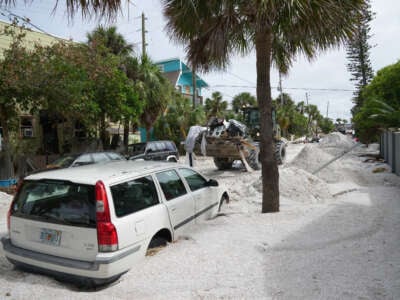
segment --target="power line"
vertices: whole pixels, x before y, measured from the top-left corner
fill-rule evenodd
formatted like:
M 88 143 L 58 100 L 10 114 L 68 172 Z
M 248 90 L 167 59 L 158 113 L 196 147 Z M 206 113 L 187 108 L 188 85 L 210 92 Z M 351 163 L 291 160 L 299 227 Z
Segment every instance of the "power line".
M 336 91 L 340 92 L 342 91 L 349 92 L 353 92 L 354 90 L 347 89 L 331 88 L 318 88 L 300 87 L 285 87 L 285 89 L 296 90 L 303 90 L 322 91 Z M 211 87 L 216 88 L 256 88 L 256 86 L 242 85 L 214 85 Z M 279 87 L 275 87 L 271 86 L 271 88 L 277 89 Z
M 210 87 L 205 87 L 205 89 L 211 91 L 218 92 L 224 96 L 228 97 L 233 99 L 235 97 L 230 95 L 215 89 L 209 86 Z
M 232 72 L 227 71 L 228 75 L 229 73 L 230 75 L 235 77 L 241 80 L 250 84 L 254 84 L 254 82 L 252 82 L 237 75 L 232 73 Z
M 50 34 L 38 26 L 32 23 L 27 17 L 23 17 L 12 12 L 7 9 L 3 8 L 0 8 L 0 15 L 4 16 L 4 17 L 8 18 L 9 21 L 13 21 L 13 18 L 15 18 L 22 21 L 23 23 L 28 24 L 34 28 L 45 34 L 50 35 Z

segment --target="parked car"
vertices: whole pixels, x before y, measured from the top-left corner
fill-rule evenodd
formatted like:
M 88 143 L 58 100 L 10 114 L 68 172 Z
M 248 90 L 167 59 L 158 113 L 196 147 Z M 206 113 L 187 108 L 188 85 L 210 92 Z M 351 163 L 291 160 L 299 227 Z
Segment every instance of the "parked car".
M 109 161 L 126 160 L 125 157 L 120 154 L 113 152 L 93 152 L 89 153 L 85 153 L 69 154 L 62 156 L 47 166 L 48 169 L 59 168 L 66 168 L 92 164 Z
M 107 283 L 115 280 L 146 255 L 147 249 L 176 240 L 178 236 L 192 229 L 196 220 L 216 216 L 224 200 L 228 201 L 227 190 L 216 181 L 205 177 L 190 167 L 164 162 L 138 161 L 126 161 L 109 164 L 98 164 L 39 173 L 26 177 L 12 202 L 8 213 L 7 222 L 9 235 L 1 239 L 5 255 L 10 262 L 17 266 L 28 270 L 52 275 L 56 277 L 96 285 Z
M 179 158 L 179 153 L 175 144 L 173 141 L 148 141 L 150 142 L 138 143 L 128 145 L 128 155 L 130 160 L 142 159 L 147 160 L 159 160 L 177 162 Z

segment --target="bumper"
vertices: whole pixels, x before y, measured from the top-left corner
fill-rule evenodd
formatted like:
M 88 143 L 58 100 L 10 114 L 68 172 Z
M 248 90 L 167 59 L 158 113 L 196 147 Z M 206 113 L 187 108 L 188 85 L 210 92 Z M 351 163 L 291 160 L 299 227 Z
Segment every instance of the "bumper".
M 127 271 L 136 262 L 144 255 L 142 247 L 138 245 L 110 253 L 100 253 L 96 256 L 95 260 L 90 262 L 50 255 L 14 246 L 9 238 L 2 238 L 3 248 L 7 259 L 16 266 L 20 266 L 35 272 L 45 273 L 53 276 L 67 278 L 82 280 L 88 279 L 97 284 L 103 284 L 114 280 Z

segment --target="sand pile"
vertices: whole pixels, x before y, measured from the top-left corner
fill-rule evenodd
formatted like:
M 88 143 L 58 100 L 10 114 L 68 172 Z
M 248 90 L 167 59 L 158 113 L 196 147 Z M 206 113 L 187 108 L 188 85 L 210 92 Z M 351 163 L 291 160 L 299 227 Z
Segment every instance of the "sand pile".
M 319 143 L 319 146 L 327 152 L 335 156 L 339 155 L 345 151 L 349 150 L 352 147 L 357 143 L 355 142 L 354 142 L 350 136 L 346 135 L 344 135 L 338 132 L 334 132 L 325 136 Z
M 311 173 L 327 162 L 335 157 L 320 149 L 317 144 L 307 144 L 298 154 L 288 166 L 294 166 L 303 169 L 308 172 Z
M 280 168 L 280 194 L 284 197 L 296 202 L 307 203 L 323 203 L 333 198 L 329 191 L 328 186 L 326 182 L 300 168 L 294 167 Z M 247 189 L 247 193 L 254 196 L 257 192 L 261 197 L 262 189 L 262 185 L 261 178 L 257 178 Z
M 281 195 L 292 200 L 297 202 L 308 203 L 323 203 L 329 200 L 333 199 L 329 191 L 327 183 L 323 180 L 302 169 L 294 167 L 289 167 L 281 170 L 280 173 L 280 191 Z
M 304 147 L 288 166 L 293 167 L 293 166 L 304 170 L 312 174 L 313 172 L 317 170 L 325 164 L 332 160 L 335 156 L 325 151 L 317 144 L 309 144 Z M 343 171 L 344 167 L 341 160 L 337 160 L 327 166 L 319 172 L 318 172 L 317 176 L 322 179 L 328 183 L 334 183 L 345 180 Z M 344 151 L 339 148 L 332 148 L 341 153 Z

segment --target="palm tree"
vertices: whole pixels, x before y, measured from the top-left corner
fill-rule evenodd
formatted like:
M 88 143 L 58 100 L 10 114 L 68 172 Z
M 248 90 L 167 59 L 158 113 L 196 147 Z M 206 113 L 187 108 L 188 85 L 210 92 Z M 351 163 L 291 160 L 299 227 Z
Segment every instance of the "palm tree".
M 68 16 L 72 18 L 78 11 L 81 11 L 83 17 L 89 18 L 93 16 L 103 16 L 109 18 L 114 18 L 120 10 L 123 0 L 104 0 L 100 1 L 86 0 L 65 0 L 65 4 L 67 8 L 67 12 Z M 4 5 L 8 6 L 15 5 L 16 1 L 14 0 L 0 0 L 0 5 Z M 59 1 L 55 1 L 54 9 L 56 9 L 58 5 Z M 33 2 L 33 0 L 25 0 L 25 2 Z
M 308 117 L 307 126 L 307 133 L 312 133 L 312 123 L 315 123 L 320 117 L 321 116 L 317 106 L 312 104 L 308 104 L 310 105 L 306 106 L 305 111 L 306 112 Z
M 173 91 L 173 87 L 162 74 L 158 66 L 152 63 L 148 57 L 144 56 L 139 67 L 139 73 L 137 85 L 137 90 L 138 88 L 140 98 L 144 103 L 143 113 L 140 117 L 141 123 L 145 126 L 146 132 L 146 139 L 150 141 L 150 130 L 157 119 L 164 111 L 166 109 L 171 98 L 171 94 Z
M 248 106 L 252 107 L 256 106 L 257 102 L 256 98 L 254 96 L 247 92 L 242 92 L 234 97 L 232 103 L 232 107 L 235 113 L 238 113 L 243 111 L 243 108 Z
M 246 1 L 238 0 L 163 0 L 164 14 L 167 19 L 167 28 L 173 38 L 178 42 L 186 44 L 189 63 L 205 70 L 226 68 L 232 55 L 236 53 L 246 54 L 255 48 L 256 56 L 257 88 L 257 100 L 260 111 L 261 125 L 260 132 L 263 191 L 262 212 L 279 212 L 279 175 L 277 165 L 273 155 L 274 143 L 273 137 L 272 106 L 270 76 L 270 71 L 273 64 L 282 74 L 286 74 L 297 54 L 303 54 L 310 59 L 314 58 L 318 52 L 343 43 L 351 36 L 355 29 L 355 21 L 362 11 L 364 0 L 305 0 L 283 1 L 251 0 Z
M 222 99 L 222 96 L 220 92 L 213 92 L 212 95 L 211 99 L 207 98 L 205 102 L 205 109 L 207 117 L 208 118 L 213 117 L 211 116 L 219 117 L 223 117 L 223 112 L 227 109 L 228 103 Z
M 375 113 L 370 115 L 370 118 L 374 119 L 379 123 L 380 123 L 382 127 L 386 128 L 393 127 L 399 127 L 400 125 L 400 108 L 398 107 L 392 106 L 385 102 L 386 101 L 378 100 L 375 99 L 371 101 L 372 106 L 372 110 L 376 112 Z
M 127 42 L 123 35 L 122 35 L 117 32 L 117 27 L 113 26 L 106 28 L 102 26 L 98 26 L 93 32 L 87 34 L 88 43 L 91 47 L 95 48 L 100 45 L 104 47 L 109 51 L 115 55 L 122 57 L 126 57 L 133 52 L 133 45 Z

